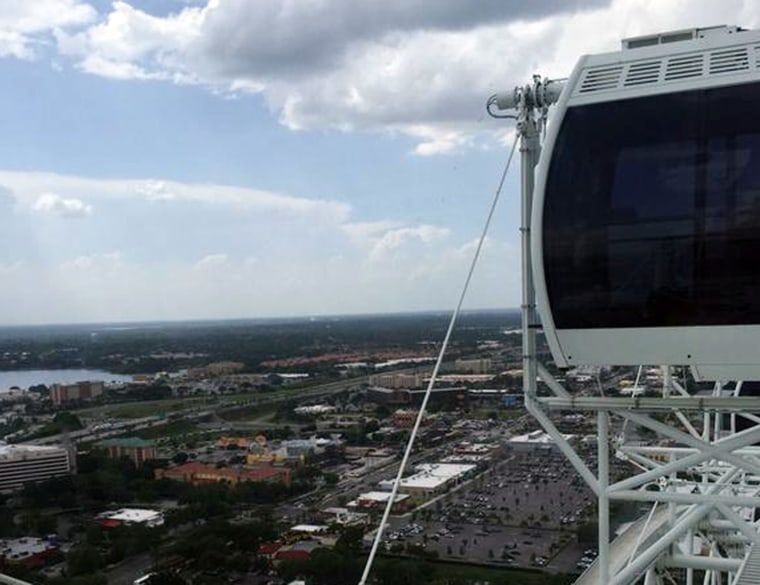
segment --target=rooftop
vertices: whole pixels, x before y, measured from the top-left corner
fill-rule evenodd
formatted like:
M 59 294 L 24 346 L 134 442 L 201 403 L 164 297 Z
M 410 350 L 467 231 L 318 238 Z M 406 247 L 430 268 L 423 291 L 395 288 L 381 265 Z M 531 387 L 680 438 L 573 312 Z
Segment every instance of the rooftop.
M 56 546 L 47 541 L 40 538 L 32 537 L 23 537 L 14 539 L 0 540 L 0 556 L 12 560 L 17 561 L 22 560 L 30 556 L 44 552 L 51 549 L 56 548 Z
M 363 493 L 358 496 L 357 500 L 371 501 L 376 502 L 387 502 L 390 497 L 390 492 L 376 491 L 369 492 Z M 395 501 L 397 503 L 409 498 L 409 494 L 397 494 Z
M 518 443 L 541 444 L 553 444 L 554 442 L 552 438 L 548 434 L 541 430 L 537 430 L 521 435 L 514 436 L 507 441 L 510 443 Z M 566 434 L 562 436 L 567 440 L 571 439 L 575 436 L 571 434 Z
M 136 437 L 126 437 L 124 438 L 118 438 L 106 439 L 98 442 L 98 446 L 103 447 L 117 447 L 134 448 L 155 446 L 155 442 L 151 440 L 147 440 Z
M 474 464 L 435 463 L 431 464 L 422 464 L 417 467 L 418 473 L 401 480 L 400 484 L 400 488 L 425 488 L 432 489 L 473 470 L 478 466 Z
M 118 510 L 101 514 L 100 518 L 126 523 L 145 524 L 163 524 L 163 514 L 159 511 L 147 509 L 129 508 L 123 508 Z
M 292 532 L 317 533 L 325 532 L 328 530 L 328 526 L 322 525 L 299 524 L 290 528 L 291 533 Z
M 44 446 L 17 444 L 10 445 L 8 444 L 0 444 L 0 460 L 8 460 L 29 457 L 37 457 L 66 451 L 61 447 L 51 446 Z

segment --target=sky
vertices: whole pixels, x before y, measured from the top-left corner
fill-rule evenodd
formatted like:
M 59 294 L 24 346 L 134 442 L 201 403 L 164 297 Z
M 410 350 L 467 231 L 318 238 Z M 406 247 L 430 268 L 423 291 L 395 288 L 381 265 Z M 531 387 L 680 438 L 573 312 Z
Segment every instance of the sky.
M 173 0 L 96 1 L 92 0 L 0 0 L 0 325 L 318 315 L 452 309 L 458 296 L 514 134 L 509 121 L 489 119 L 483 108 L 488 95 L 527 83 L 533 73 L 565 78 L 581 54 L 618 49 L 622 37 L 721 23 L 757 28 L 760 9 L 753 0 Z M 520 281 L 518 165 L 509 176 L 465 306 L 472 309 L 519 306 Z

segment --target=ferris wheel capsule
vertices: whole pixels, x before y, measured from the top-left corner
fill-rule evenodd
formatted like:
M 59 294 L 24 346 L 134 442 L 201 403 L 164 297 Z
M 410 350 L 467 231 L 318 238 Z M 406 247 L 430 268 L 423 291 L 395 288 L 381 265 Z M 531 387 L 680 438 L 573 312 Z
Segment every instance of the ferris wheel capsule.
M 621 51 L 581 57 L 553 108 L 536 174 L 531 223 L 531 245 L 537 306 L 555 362 L 564 368 L 582 364 L 644 364 L 689 365 L 701 379 L 760 379 L 760 32 L 725 26 L 676 32 L 624 40 Z

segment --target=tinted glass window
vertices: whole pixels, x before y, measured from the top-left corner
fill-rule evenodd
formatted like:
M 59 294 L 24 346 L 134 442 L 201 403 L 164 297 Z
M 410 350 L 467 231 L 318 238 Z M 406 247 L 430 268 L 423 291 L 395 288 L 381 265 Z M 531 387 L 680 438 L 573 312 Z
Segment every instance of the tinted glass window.
M 570 108 L 563 121 L 549 169 L 544 212 L 544 258 L 549 299 L 557 328 L 649 327 L 703 325 L 760 324 L 760 96 L 760 83 L 740 86 L 685 92 Z

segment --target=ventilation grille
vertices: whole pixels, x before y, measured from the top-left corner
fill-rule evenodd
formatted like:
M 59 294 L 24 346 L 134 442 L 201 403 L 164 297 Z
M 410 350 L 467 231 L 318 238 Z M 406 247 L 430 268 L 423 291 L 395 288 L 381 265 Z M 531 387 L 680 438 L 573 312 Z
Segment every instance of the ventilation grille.
M 710 54 L 709 61 L 709 74 L 716 74 L 749 70 L 749 58 L 747 48 L 718 50 Z
M 636 62 L 629 65 L 626 74 L 623 86 L 626 87 L 656 83 L 659 79 L 661 67 L 661 61 L 657 60 L 658 61 Z
M 584 72 L 577 94 L 584 94 L 673 82 L 677 82 L 694 78 L 705 78 L 718 75 L 756 71 L 760 71 L 760 45 L 749 47 L 734 47 L 640 61 L 635 61 L 625 64 L 607 65 L 589 69 Z
M 666 67 L 665 77 L 665 81 L 675 81 L 702 76 L 704 72 L 704 54 L 697 54 L 695 55 L 690 55 L 674 57 L 668 59 Z
M 623 68 L 620 66 L 613 66 L 611 67 L 604 67 L 588 70 L 584 76 L 580 89 L 580 93 L 587 93 L 617 88 L 619 84 Z

